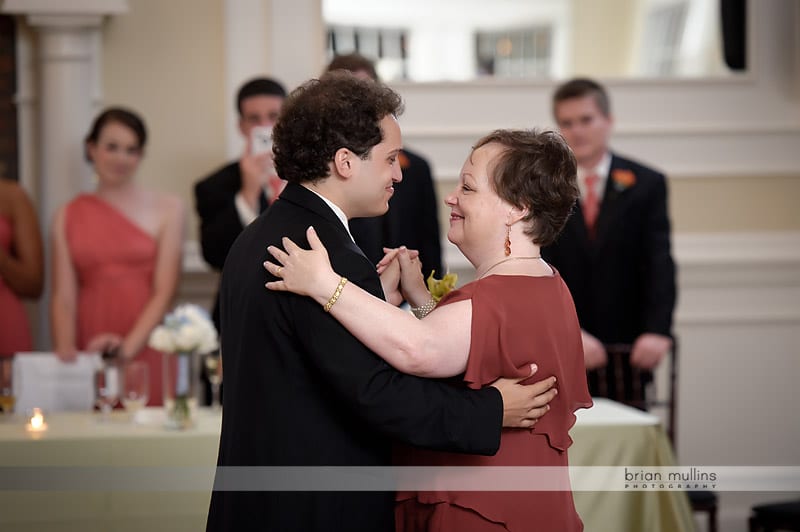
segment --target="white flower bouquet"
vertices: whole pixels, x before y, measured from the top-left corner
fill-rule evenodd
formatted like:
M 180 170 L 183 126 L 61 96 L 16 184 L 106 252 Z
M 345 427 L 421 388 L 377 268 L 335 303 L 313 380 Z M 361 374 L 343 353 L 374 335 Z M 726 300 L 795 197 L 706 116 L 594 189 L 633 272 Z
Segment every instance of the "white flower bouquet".
M 206 311 L 192 303 L 179 306 L 166 316 L 162 325 L 157 326 L 151 333 L 148 343 L 149 347 L 167 354 L 164 358 L 163 365 L 164 404 L 167 415 L 167 427 L 181 429 L 193 426 L 193 419 L 197 401 L 195 395 L 197 360 L 198 356 L 216 350 L 218 346 L 218 337 L 217 332 Z
M 191 353 L 206 354 L 218 348 L 218 338 L 216 330 L 206 311 L 197 305 L 191 304 L 185 304 L 179 306 L 166 316 L 163 324 L 156 327 L 151 333 L 148 343 L 149 347 L 167 353 Z

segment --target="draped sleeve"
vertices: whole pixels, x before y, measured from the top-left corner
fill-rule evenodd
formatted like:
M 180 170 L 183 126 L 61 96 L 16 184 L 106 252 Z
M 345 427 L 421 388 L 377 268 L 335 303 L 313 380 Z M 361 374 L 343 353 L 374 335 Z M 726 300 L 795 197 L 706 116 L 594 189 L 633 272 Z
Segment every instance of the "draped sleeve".
M 547 435 L 549 446 L 563 452 L 573 443 L 568 433 L 576 419 L 574 413 L 577 409 L 590 407 L 592 403 L 587 386 L 580 329 L 570 291 L 557 271 L 553 276 L 542 277 L 495 275 L 476 281 L 450 293 L 440 302 L 440 306 L 468 299 L 472 301 L 472 324 L 470 352 L 463 380 L 470 387 L 476 389 L 486 386 L 501 377 L 514 378 L 523 377 L 529 373 L 529 364 L 536 363 L 539 369 L 533 377 L 524 381 L 525 385 L 554 375 L 557 379 L 558 394 L 550 404 L 551 410 L 539 420 L 531 432 Z

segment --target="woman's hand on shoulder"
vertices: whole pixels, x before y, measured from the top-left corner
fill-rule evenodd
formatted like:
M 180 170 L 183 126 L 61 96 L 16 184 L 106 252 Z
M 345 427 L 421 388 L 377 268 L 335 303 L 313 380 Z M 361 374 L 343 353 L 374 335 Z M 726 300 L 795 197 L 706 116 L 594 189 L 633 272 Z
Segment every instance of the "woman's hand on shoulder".
M 309 227 L 306 232 L 310 246 L 308 250 L 303 249 L 287 237 L 282 238 L 283 250 L 275 246 L 268 246 L 268 252 L 273 256 L 275 263 L 269 260 L 264 262 L 265 269 L 279 280 L 269 282 L 265 285 L 268 289 L 282 291 L 289 291 L 297 294 L 326 299 L 333 293 L 341 278 L 333 271 L 326 248 L 317 235 L 313 227 Z

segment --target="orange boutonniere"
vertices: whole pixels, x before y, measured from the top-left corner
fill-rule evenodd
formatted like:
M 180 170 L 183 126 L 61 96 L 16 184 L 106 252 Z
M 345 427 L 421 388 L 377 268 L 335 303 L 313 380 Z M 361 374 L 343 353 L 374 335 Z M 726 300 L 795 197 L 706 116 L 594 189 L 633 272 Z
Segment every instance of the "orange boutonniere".
M 636 176 L 631 170 L 625 169 L 616 169 L 611 172 L 611 177 L 618 191 L 622 191 L 632 186 L 636 183 Z
M 405 153 L 401 151 L 398 156 L 398 158 L 400 165 L 401 169 L 407 169 L 410 165 L 410 161 L 408 157 Z

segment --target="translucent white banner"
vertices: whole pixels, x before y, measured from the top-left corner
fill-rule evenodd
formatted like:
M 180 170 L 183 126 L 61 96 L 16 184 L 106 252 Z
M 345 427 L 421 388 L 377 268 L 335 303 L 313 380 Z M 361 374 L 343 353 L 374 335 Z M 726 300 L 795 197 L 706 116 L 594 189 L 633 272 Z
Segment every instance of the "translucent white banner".
M 701 490 L 751 492 L 800 492 L 800 466 L 757 466 L 605 467 L 332 467 L 222 467 L 218 468 L 180 467 L 4 467 L 0 468 L 0 491 L 209 491 L 213 489 L 221 491 L 573 491 L 676 491 Z

